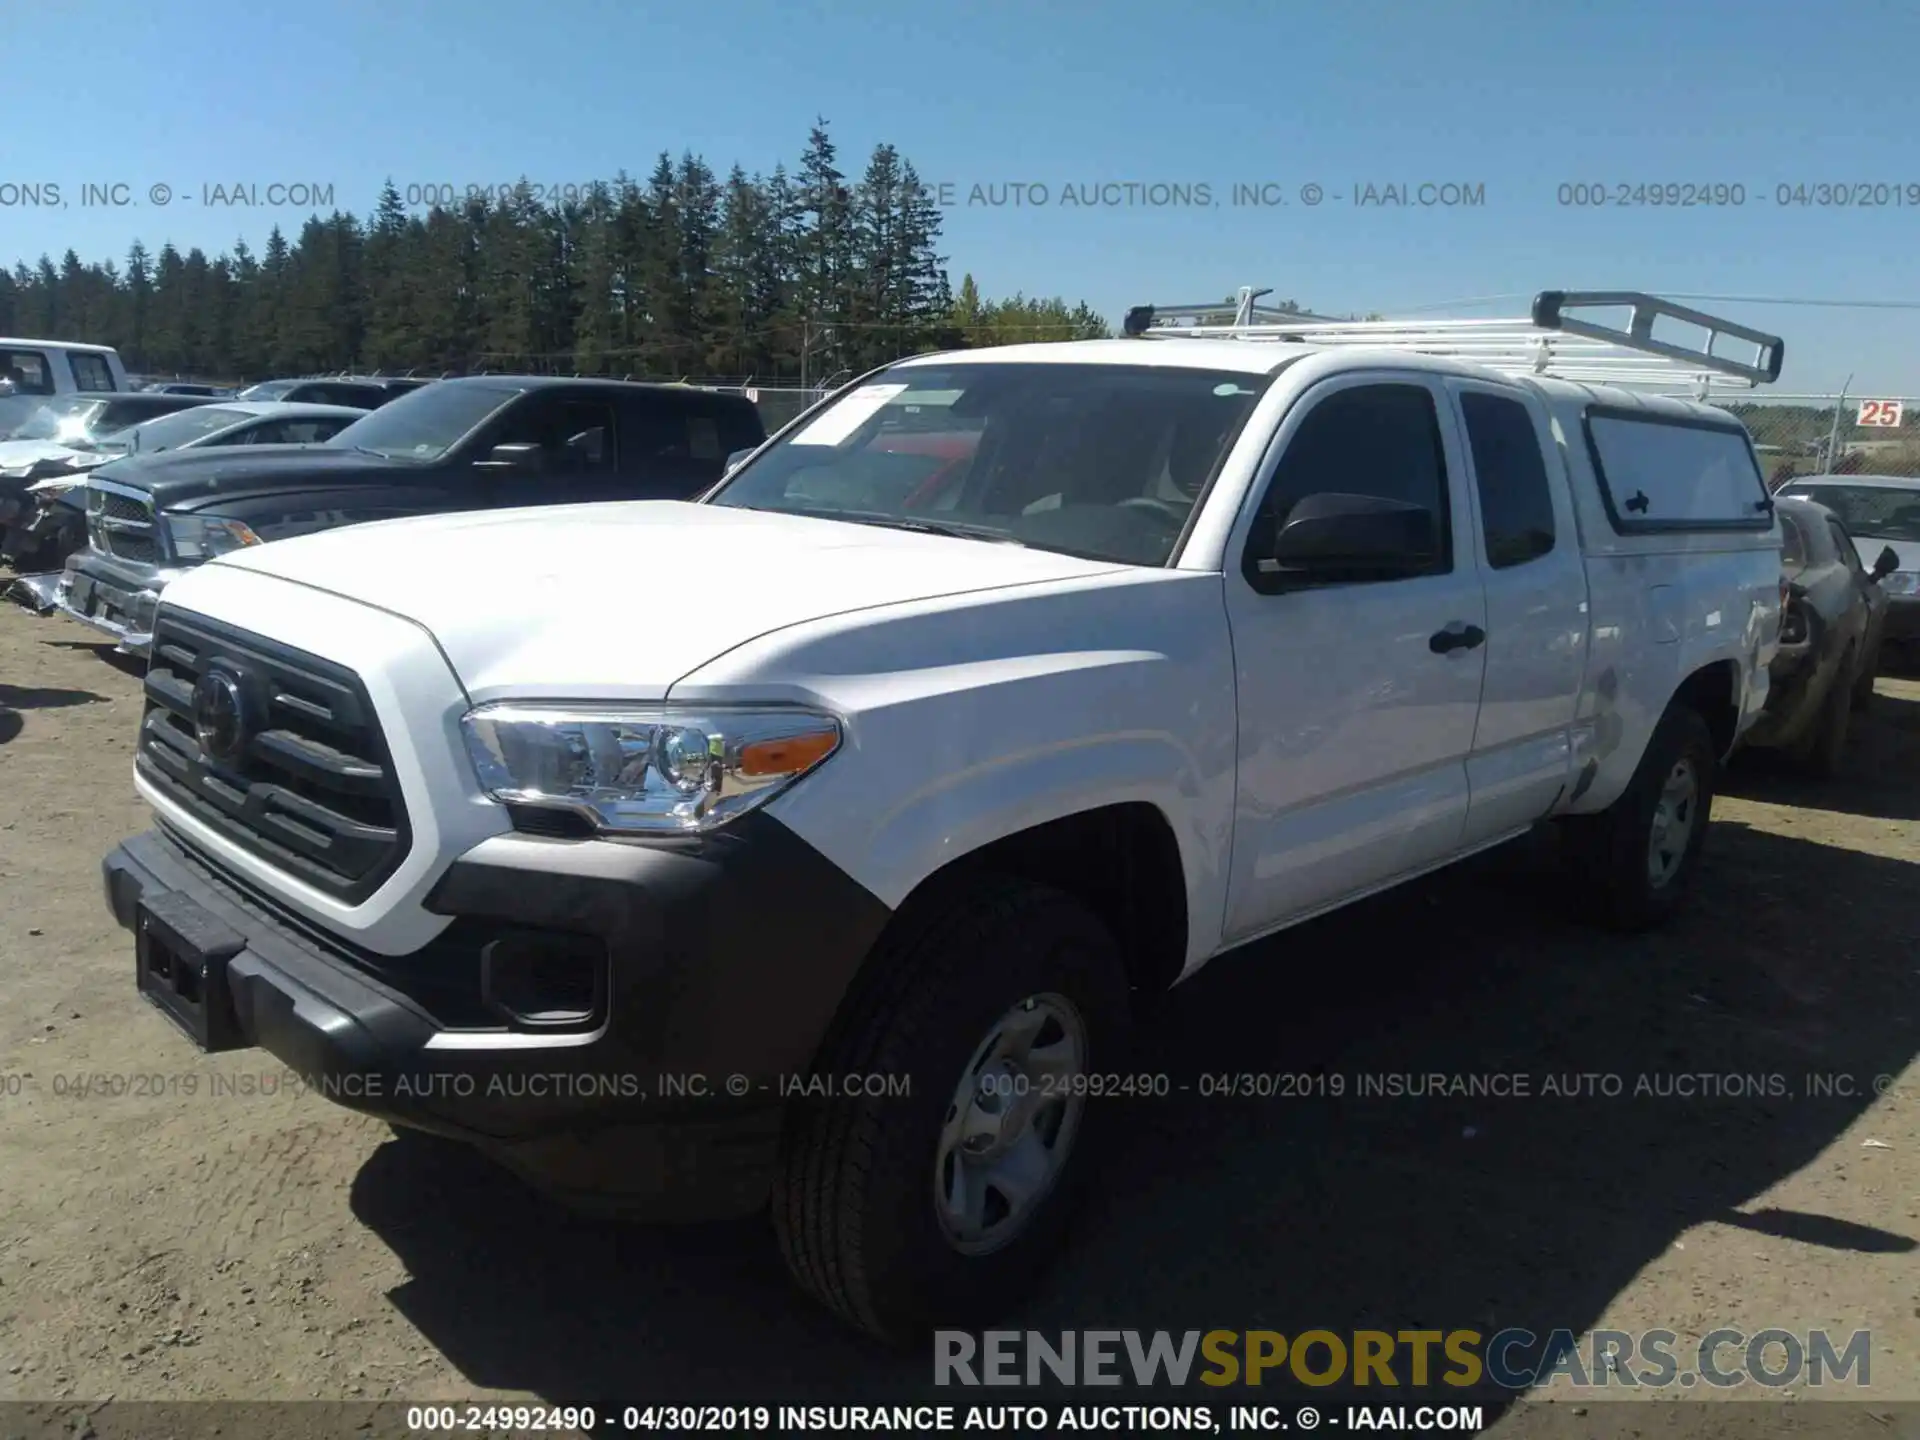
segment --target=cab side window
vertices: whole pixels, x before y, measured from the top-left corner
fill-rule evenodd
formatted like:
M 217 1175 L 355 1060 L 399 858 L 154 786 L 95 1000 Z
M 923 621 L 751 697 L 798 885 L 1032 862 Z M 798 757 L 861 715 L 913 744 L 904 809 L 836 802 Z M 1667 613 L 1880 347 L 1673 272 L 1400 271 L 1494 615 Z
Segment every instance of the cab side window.
M 11 393 L 23 395 L 49 395 L 54 393 L 53 379 L 43 353 L 35 351 L 16 351 L 0 350 L 0 378 L 11 382 Z
M 616 427 L 613 406 L 603 401 L 574 397 L 534 396 L 508 416 L 492 444 L 535 444 L 546 452 L 547 465 L 554 474 L 586 476 L 612 475 L 616 460 Z
M 1270 589 L 1256 575 L 1273 567 L 1259 558 L 1271 553 L 1294 508 L 1308 496 L 1333 495 L 1375 498 L 1425 510 L 1437 546 L 1425 561 L 1397 567 L 1393 578 L 1448 573 L 1453 569 L 1448 482 L 1437 409 L 1432 392 L 1424 384 L 1382 383 L 1341 388 L 1317 401 L 1289 441 L 1261 503 L 1249 538 L 1247 576 L 1257 589 Z
M 1475 471 L 1485 546 L 1491 568 L 1500 569 L 1522 565 L 1551 553 L 1557 538 L 1550 480 L 1529 409 L 1518 400 L 1483 392 L 1466 391 L 1459 397 Z

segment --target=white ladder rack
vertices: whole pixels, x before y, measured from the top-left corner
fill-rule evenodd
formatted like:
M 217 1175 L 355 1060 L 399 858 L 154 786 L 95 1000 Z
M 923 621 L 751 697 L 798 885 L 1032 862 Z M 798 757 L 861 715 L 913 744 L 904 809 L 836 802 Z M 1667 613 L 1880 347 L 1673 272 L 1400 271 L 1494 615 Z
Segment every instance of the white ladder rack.
M 1778 380 L 1785 347 L 1781 338 L 1642 293 L 1625 291 L 1543 292 L 1534 301 L 1530 318 L 1414 321 L 1341 321 L 1295 315 L 1255 304 L 1270 291 L 1241 288 L 1230 324 L 1206 323 L 1210 317 L 1225 314 L 1229 306 L 1138 306 L 1126 313 L 1125 334 L 1141 339 L 1214 338 L 1395 349 L 1455 357 L 1506 374 L 1543 376 L 1706 397 L 1715 392 L 1746 391 Z M 1692 346 L 1653 337 L 1654 324 L 1661 319 L 1706 331 L 1705 343 Z M 1627 326 L 1611 326 L 1565 313 L 1570 310 L 1630 310 Z M 1725 339 L 1752 346 L 1751 360 L 1736 359 L 1715 349 Z M 1164 323 L 1191 318 L 1194 324 Z

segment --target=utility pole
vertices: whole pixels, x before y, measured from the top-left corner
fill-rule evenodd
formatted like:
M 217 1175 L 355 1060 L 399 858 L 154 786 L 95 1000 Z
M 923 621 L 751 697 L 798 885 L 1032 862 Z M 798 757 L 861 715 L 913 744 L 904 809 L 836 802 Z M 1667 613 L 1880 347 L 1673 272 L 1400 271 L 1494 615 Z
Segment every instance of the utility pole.
M 1841 414 L 1853 377 L 1850 373 L 1836 402 L 1823 469 L 1827 473 L 1833 473 L 1837 458 L 1837 438 Z

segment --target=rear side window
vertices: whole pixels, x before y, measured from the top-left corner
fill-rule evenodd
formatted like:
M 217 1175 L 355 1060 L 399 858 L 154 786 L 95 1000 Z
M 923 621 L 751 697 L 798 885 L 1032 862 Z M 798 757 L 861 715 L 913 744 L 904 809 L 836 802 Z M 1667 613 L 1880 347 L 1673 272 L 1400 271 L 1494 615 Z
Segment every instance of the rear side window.
M 77 389 L 83 391 L 110 391 L 116 388 L 111 370 L 104 357 L 97 354 L 69 352 L 68 357 Z
M 637 456 L 644 461 L 663 461 L 678 471 L 718 479 L 727 456 L 736 450 L 757 446 L 766 437 L 751 406 L 716 405 L 677 397 L 649 397 L 634 407 L 640 423 L 635 438 Z
M 1747 432 L 1740 427 L 1597 409 L 1589 410 L 1586 423 L 1590 449 L 1613 526 L 1618 533 L 1671 530 L 1770 530 L 1769 497 Z
M 1805 566 L 1808 558 L 1808 548 L 1807 537 L 1796 518 L 1783 513 L 1781 517 L 1782 527 L 1782 558 L 1784 565 Z
M 1492 568 L 1511 568 L 1545 555 L 1554 549 L 1556 532 L 1550 482 L 1531 415 L 1521 401 L 1471 390 L 1459 396 L 1476 473 L 1486 551 Z
M 1837 520 L 1829 519 L 1828 526 L 1830 536 L 1834 543 L 1838 557 L 1858 577 L 1864 578 L 1865 568 L 1861 563 L 1857 547 L 1842 525 Z

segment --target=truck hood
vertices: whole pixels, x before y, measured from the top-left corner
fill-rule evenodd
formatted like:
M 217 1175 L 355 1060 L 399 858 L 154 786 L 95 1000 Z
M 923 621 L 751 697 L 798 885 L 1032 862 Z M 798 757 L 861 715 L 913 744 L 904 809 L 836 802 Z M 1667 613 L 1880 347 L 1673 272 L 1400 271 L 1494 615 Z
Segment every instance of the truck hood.
M 1019 586 L 1088 579 L 1128 567 L 1015 546 L 689 502 L 643 501 L 460 513 L 363 524 L 230 553 L 175 582 L 168 599 L 193 609 L 192 594 L 224 569 L 242 568 L 337 594 L 417 622 L 435 637 L 459 679 L 476 703 L 506 694 L 661 699 L 675 681 L 741 644 L 772 631 L 855 610 Z
M 0 470 L 17 469 L 47 460 L 65 460 L 83 453 L 71 447 L 52 441 L 28 440 L 0 442 Z
M 198 446 L 131 455 L 97 467 L 90 474 L 101 479 L 151 492 L 156 507 L 164 508 L 229 492 L 248 491 L 283 484 L 296 487 L 317 479 L 329 484 L 390 479 L 396 472 L 411 473 L 421 468 L 409 462 L 329 444 L 292 445 Z

